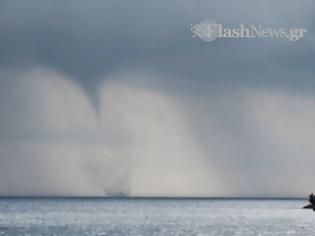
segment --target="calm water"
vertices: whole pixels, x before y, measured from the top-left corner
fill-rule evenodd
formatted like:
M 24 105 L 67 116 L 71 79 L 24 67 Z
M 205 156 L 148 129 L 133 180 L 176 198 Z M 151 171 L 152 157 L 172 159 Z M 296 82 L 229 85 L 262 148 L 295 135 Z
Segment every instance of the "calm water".
M 0 235 L 130 235 L 243 235 L 315 235 L 315 215 L 313 211 L 299 209 L 308 202 L 300 200 L 218 200 L 210 199 L 204 200 L 188 199 L 184 200 L 174 199 L 82 199 L 20 199 L 0 198 Z

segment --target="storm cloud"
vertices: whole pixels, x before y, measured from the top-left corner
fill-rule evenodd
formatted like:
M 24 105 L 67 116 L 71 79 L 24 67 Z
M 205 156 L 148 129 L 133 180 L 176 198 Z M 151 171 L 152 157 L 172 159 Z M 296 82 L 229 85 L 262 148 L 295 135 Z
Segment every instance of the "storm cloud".
M 115 195 L 119 194 L 161 196 L 303 196 L 312 190 L 312 176 L 315 152 L 314 143 L 315 133 L 314 26 L 315 14 L 314 1 L 266 1 L 262 2 L 245 0 L 234 3 L 227 1 L 198 1 L 193 4 L 188 1 L 166 1 L 152 2 L 139 0 L 130 2 L 112 1 L 26 1 L 0 1 L 0 195 Z M 192 37 L 190 26 L 207 18 L 231 27 L 240 24 L 260 24 L 268 27 L 307 28 L 306 37 L 295 42 L 282 39 L 221 39 L 208 43 Z

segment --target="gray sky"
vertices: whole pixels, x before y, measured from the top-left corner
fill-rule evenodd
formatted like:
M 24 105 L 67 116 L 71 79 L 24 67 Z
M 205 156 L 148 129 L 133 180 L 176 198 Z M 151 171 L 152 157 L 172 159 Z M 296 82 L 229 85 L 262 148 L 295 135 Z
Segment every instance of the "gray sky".
M 315 80 L 314 75 L 315 43 L 315 2 L 310 0 L 294 1 L 260 1 L 244 0 L 236 2 L 226 1 L 93 1 L 5 1 L 0 3 L 0 195 L 113 195 L 121 193 L 132 195 L 177 196 L 304 196 L 313 190 L 313 167 L 315 163 Z M 198 23 L 205 19 L 211 19 L 224 25 L 232 27 L 241 24 L 254 24 L 269 27 L 304 28 L 308 30 L 305 37 L 295 42 L 283 39 L 218 39 L 212 42 L 205 42 L 191 36 L 190 25 Z

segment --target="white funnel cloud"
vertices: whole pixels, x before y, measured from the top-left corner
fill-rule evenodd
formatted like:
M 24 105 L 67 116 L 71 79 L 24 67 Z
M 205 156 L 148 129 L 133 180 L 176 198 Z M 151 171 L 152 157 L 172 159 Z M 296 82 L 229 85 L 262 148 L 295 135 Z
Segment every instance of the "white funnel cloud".
M 77 85 L 62 74 L 43 69 L 37 69 L 30 72 L 3 74 L 1 97 L 2 105 L 1 126 L 2 134 L 0 146 L 1 163 L 0 172 L 0 193 L 7 195 L 118 195 L 122 194 L 172 196 L 212 195 L 219 191 L 215 170 L 203 165 L 204 153 L 190 134 L 190 128 L 186 122 L 180 103 L 174 98 L 141 86 L 136 87 L 120 79 L 109 79 L 100 90 L 100 114 L 96 113 L 85 94 Z

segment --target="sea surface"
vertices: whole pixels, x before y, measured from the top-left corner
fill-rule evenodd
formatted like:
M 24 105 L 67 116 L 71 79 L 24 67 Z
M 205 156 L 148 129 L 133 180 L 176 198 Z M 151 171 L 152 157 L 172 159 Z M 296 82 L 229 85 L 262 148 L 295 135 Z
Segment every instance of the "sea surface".
M 282 199 L 273 200 L 261 199 L 176 199 L 136 198 L 132 199 L 124 198 L 119 199 L 101 198 L 0 198 L 0 235 L 56 235 L 79 236 L 84 235 L 88 236 L 95 235 L 146 235 L 150 236 L 159 235 L 239 235 L 315 235 L 315 213 L 311 210 L 304 210 L 300 208 L 308 202 L 306 200 Z

